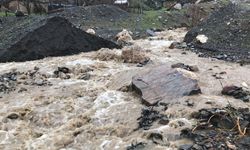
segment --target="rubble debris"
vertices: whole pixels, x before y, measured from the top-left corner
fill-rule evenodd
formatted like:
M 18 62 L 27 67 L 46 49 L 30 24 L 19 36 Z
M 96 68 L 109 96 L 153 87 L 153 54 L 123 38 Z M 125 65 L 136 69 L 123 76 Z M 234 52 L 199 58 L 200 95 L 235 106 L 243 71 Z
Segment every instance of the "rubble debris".
M 146 144 L 147 143 L 139 142 L 137 143 L 133 144 L 135 143 L 133 143 L 129 146 L 125 149 L 127 150 L 133 150 L 144 149 Z
M 54 77 L 57 78 L 66 79 L 70 79 L 70 75 L 68 73 L 72 72 L 71 71 L 69 68 L 65 67 L 58 67 L 57 70 L 54 71 Z
M 236 149 L 249 149 L 249 137 L 250 133 L 249 129 L 250 125 L 250 113 L 248 108 L 242 108 L 236 109 L 229 105 L 229 106 L 219 109 L 221 108 L 202 109 L 192 114 L 192 118 L 198 119 L 197 125 L 192 129 L 186 129 L 182 130 L 182 137 L 186 137 L 193 140 L 194 143 L 190 149 L 192 150 L 199 149 L 229 149 L 236 146 Z
M 159 133 L 151 133 L 148 135 L 148 139 L 151 140 L 152 140 L 152 142 L 158 145 L 165 146 L 169 146 L 170 144 L 169 143 L 163 135 Z
M 40 59 L 51 56 L 62 56 L 76 54 L 82 52 L 96 51 L 102 48 L 119 48 L 119 46 L 112 42 L 103 39 L 94 35 L 89 34 L 75 27 L 67 20 L 61 17 L 52 17 L 42 20 L 38 20 L 33 23 L 35 27 L 30 27 L 31 31 L 19 34 L 21 35 L 17 37 L 9 37 L 5 36 L 0 40 L 4 41 L 0 46 L 0 62 L 21 61 L 26 61 Z M 6 40 L 5 38 L 11 38 L 11 40 L 9 39 Z
M 141 117 L 140 117 L 136 120 L 139 120 L 138 124 L 138 128 L 134 130 L 142 129 L 145 130 L 149 130 L 151 126 L 152 126 L 154 122 L 158 121 L 162 123 L 163 121 L 166 125 L 169 121 L 165 121 L 167 120 L 167 116 L 163 114 L 162 114 L 158 111 L 153 108 L 143 108 L 141 113 Z
M 191 45 L 192 50 L 198 53 L 203 53 L 202 57 L 213 57 L 229 61 L 240 62 L 244 64 L 249 62 L 250 34 L 250 27 L 248 22 L 250 15 L 250 7 L 245 3 L 247 2 L 243 2 L 238 4 L 233 4 L 231 3 L 225 6 L 211 14 L 208 19 L 203 22 L 197 26 L 191 29 L 186 35 L 184 41 Z M 202 39 L 201 35 L 205 35 Z M 198 36 L 200 38 L 197 40 Z
M 13 71 L 14 72 L 3 73 L 5 74 L 0 75 L 0 93 L 9 93 L 10 91 L 14 91 L 15 89 L 15 87 L 17 79 L 17 75 L 21 73 L 17 72 Z
M 196 65 L 192 66 L 186 65 L 182 63 L 179 63 L 171 65 L 172 68 L 180 68 L 190 71 L 194 72 L 198 72 L 199 70 L 199 69 Z
M 250 98 L 250 92 L 245 90 L 241 87 L 236 86 L 232 85 L 230 86 L 225 86 L 222 91 L 221 93 L 224 95 L 233 96 L 234 98 L 243 100 L 245 102 L 249 102 Z
M 17 85 L 20 84 L 27 85 L 46 86 L 50 86 L 52 85 L 47 79 L 46 75 L 42 74 L 39 72 L 39 68 L 36 67 L 32 70 L 30 70 L 26 72 L 21 72 L 13 70 L 13 71 L 6 73 L 0 75 L 0 93 L 8 93 L 16 90 Z M 24 91 L 27 91 L 27 89 L 23 87 L 17 91 L 20 93 Z
M 163 102 L 168 103 L 178 98 L 185 96 L 197 94 L 201 93 L 201 90 L 196 79 L 189 78 L 184 74 L 188 74 L 188 72 L 184 72 L 179 70 L 174 69 L 170 69 L 168 66 L 162 65 L 161 66 L 155 67 L 152 69 L 144 73 L 134 76 L 132 80 L 132 86 L 133 90 L 137 92 L 138 94 L 142 96 L 142 102 L 146 104 L 147 105 L 154 105 L 158 103 L 159 102 Z

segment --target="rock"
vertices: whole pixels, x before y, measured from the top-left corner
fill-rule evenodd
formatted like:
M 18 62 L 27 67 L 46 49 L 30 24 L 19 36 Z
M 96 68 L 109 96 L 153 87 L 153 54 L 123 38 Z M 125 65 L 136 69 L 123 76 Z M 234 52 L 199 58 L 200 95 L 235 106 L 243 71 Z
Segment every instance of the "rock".
M 65 67 L 58 67 L 57 70 L 54 71 L 54 77 L 64 79 L 69 79 L 70 77 L 70 75 L 68 73 L 72 72 L 71 71 L 69 68 Z
M 198 35 L 196 36 L 196 40 L 202 44 L 207 43 L 208 37 L 202 34 L 203 35 Z
M 66 67 L 58 67 L 58 71 L 61 72 L 66 73 L 64 74 L 70 73 L 70 69 Z
M 191 144 L 183 144 L 185 145 L 181 145 L 178 149 L 179 150 L 191 150 L 193 145 Z
M 224 95 L 233 96 L 234 98 L 243 100 L 245 102 L 249 102 L 250 98 L 250 92 L 245 90 L 241 87 L 238 87 L 233 85 L 231 86 L 225 86 L 222 91 L 221 93 Z
M 153 30 L 149 29 L 147 29 L 146 32 L 149 36 L 156 36 L 156 34 Z
M 95 30 L 90 28 L 91 29 L 87 29 L 86 32 L 87 33 L 94 35 L 96 34 Z
M 23 17 L 24 15 L 24 13 L 22 11 L 16 10 L 15 15 L 17 17 Z
M 39 78 L 38 78 L 34 80 L 34 84 L 39 86 L 43 86 L 45 83 L 43 79 Z
M 199 69 L 196 65 L 192 66 L 186 65 L 182 63 L 179 63 L 171 65 L 172 68 L 180 68 L 190 71 L 194 72 L 198 72 L 199 70 Z
M 182 9 L 182 5 L 179 3 L 177 3 L 173 8 L 177 10 L 181 10 Z
M 85 32 L 75 27 L 67 20 L 61 17 L 49 17 L 48 19 L 36 20 L 31 24 L 28 32 L 23 31 L 22 33 L 19 29 L 12 29 L 14 30 L 18 30 L 19 34 L 18 36 L 9 37 L 5 36 L 1 37 L 0 46 L 0 62 L 19 61 L 26 61 L 40 59 L 50 56 L 62 56 L 76 54 L 83 52 L 95 51 L 104 48 L 119 48 L 119 46 L 111 42 Z
M 128 70 L 119 72 L 113 76 L 113 77 L 110 81 L 107 86 L 108 86 L 109 89 L 114 90 L 118 90 L 122 89 L 122 88 L 130 85 L 132 81 L 132 77 L 141 72 L 141 69 L 130 69 L 132 70 Z
M 154 105 L 160 102 L 168 103 L 177 99 L 178 98 L 185 96 L 202 93 L 201 92 L 201 90 L 198 84 L 198 80 L 190 78 L 191 74 L 186 73 L 183 71 L 178 70 L 174 69 L 170 69 L 169 67 L 163 65 L 154 68 L 144 73 L 134 76 L 132 80 L 132 87 L 138 94 L 142 96 L 142 101 L 147 105 Z
M 19 118 L 19 115 L 15 113 L 12 113 L 8 115 L 7 118 L 10 119 L 14 120 Z
M 177 47 L 176 46 L 180 43 L 176 42 L 172 42 L 170 46 L 169 45 L 169 49 L 173 49 Z

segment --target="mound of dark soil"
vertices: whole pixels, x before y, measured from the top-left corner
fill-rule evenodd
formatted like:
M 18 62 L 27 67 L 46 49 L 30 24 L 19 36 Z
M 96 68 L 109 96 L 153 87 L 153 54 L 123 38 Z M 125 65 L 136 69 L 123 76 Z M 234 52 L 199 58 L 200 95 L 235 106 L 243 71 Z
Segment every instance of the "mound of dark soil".
M 96 5 L 84 7 L 74 7 L 66 9 L 65 10 L 65 11 L 60 14 L 64 16 L 69 16 L 69 15 L 74 17 L 83 19 L 88 20 L 109 20 L 114 21 L 126 18 L 129 16 L 129 13 L 115 6 L 102 4 L 103 5 Z
M 238 4 L 230 4 L 222 8 L 215 12 L 205 21 L 200 24 L 189 31 L 185 37 L 185 42 L 189 43 L 200 52 L 204 52 L 203 56 L 210 56 L 226 60 L 235 61 L 240 60 L 249 61 L 250 57 L 250 24 L 249 20 L 250 16 L 250 6 L 243 3 Z M 207 43 L 202 44 L 196 41 L 196 36 L 203 34 L 208 37 Z
M 81 52 L 85 52 L 94 51 L 104 47 L 107 48 L 117 48 L 118 46 L 112 42 L 108 41 L 96 36 L 87 33 L 79 29 L 74 27 L 69 21 L 61 17 L 54 17 L 46 19 L 34 19 L 35 22 L 28 27 L 31 30 L 29 31 L 20 30 L 18 25 L 14 31 L 19 30 L 16 34 L 11 34 L 11 38 L 5 35 L 1 40 L 0 49 L 0 62 L 19 61 L 26 61 L 39 59 L 50 56 L 62 56 L 76 54 Z

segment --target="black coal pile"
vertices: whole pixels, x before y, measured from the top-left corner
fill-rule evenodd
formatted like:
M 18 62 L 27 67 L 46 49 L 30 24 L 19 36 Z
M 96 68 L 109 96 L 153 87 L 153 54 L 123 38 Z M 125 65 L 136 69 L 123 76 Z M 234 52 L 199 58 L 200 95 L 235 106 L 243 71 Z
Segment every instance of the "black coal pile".
M 21 61 L 26 61 L 40 59 L 50 56 L 62 56 L 76 54 L 81 52 L 85 52 L 94 51 L 104 47 L 107 48 L 118 48 L 118 46 L 112 42 L 108 41 L 96 36 L 87 33 L 79 29 L 74 27 L 69 21 L 61 17 L 52 17 L 47 19 L 34 19 L 35 22 L 31 24 L 27 27 L 31 30 L 22 30 L 23 32 L 19 31 L 15 34 L 8 35 L 3 35 L 3 39 L 1 36 L 0 47 L 0 62 Z M 18 25 L 13 31 L 20 30 Z
M 202 52 L 201 56 L 209 57 L 213 57 L 224 60 L 242 62 L 246 62 L 244 63 L 250 62 L 250 24 L 249 20 L 250 16 L 250 6 L 243 2 L 238 4 L 233 4 L 231 3 L 215 12 L 211 14 L 209 18 L 200 24 L 189 31 L 186 35 L 184 40 L 189 45 L 197 52 Z M 204 35 L 208 38 L 206 42 L 201 42 L 195 38 L 199 35 Z
M 194 144 L 189 147 L 190 150 L 194 150 L 217 149 L 249 149 L 250 145 L 250 113 L 249 108 L 242 108 L 236 109 L 229 105 L 229 106 L 221 109 L 217 108 L 207 109 L 202 109 L 198 112 L 193 113 L 191 117 L 198 120 L 197 126 L 192 129 L 193 130 L 187 129 L 182 130 L 182 136 L 193 140 Z

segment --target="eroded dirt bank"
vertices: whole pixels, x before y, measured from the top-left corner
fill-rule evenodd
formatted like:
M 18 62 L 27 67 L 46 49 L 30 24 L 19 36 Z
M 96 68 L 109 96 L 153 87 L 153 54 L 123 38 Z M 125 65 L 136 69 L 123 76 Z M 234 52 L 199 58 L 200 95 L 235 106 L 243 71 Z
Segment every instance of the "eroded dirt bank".
M 72 56 L 51 58 L 46 58 L 42 60 L 18 63 L 0 63 L 0 69 L 1 79 L 0 102 L 1 107 L 0 114 L 0 149 L 89 149 L 87 150 L 102 149 L 106 150 L 115 149 L 134 149 L 138 148 L 151 149 L 177 149 L 181 145 L 187 145 L 193 143 L 191 140 L 180 137 L 181 130 L 187 128 L 192 129 L 196 124 L 196 120 L 191 118 L 191 114 L 198 111 L 203 108 L 221 108 L 226 107 L 229 103 L 234 107 L 249 108 L 250 103 L 230 97 L 221 95 L 222 86 L 231 85 L 243 86 L 247 89 L 250 84 L 250 65 L 242 66 L 238 64 L 226 62 L 210 58 L 201 58 L 191 52 L 178 49 L 168 49 L 172 41 L 181 42 L 186 34 L 186 29 L 178 29 L 173 31 L 165 31 L 152 38 L 134 41 L 133 45 L 135 49 L 139 47 L 150 60 L 146 65 L 139 65 L 135 63 L 124 63 L 122 59 L 115 57 L 121 53 L 119 49 L 111 51 L 107 49 L 97 52 L 84 53 Z M 165 106 L 156 107 L 160 113 L 161 123 L 157 119 L 147 126 L 147 131 L 143 128 L 138 128 L 141 118 L 151 110 L 141 103 L 140 96 L 131 91 L 127 86 L 131 83 L 133 75 L 138 73 L 145 68 L 151 68 L 158 65 L 165 65 L 170 66 L 177 63 L 183 63 L 187 65 L 196 65 L 200 71 L 191 73 L 198 81 L 203 94 L 179 98 Z M 123 49 L 130 49 L 128 46 Z M 105 55 L 99 55 L 101 52 Z M 108 56 L 104 58 L 106 53 Z M 168 119 L 161 119 L 165 117 Z

